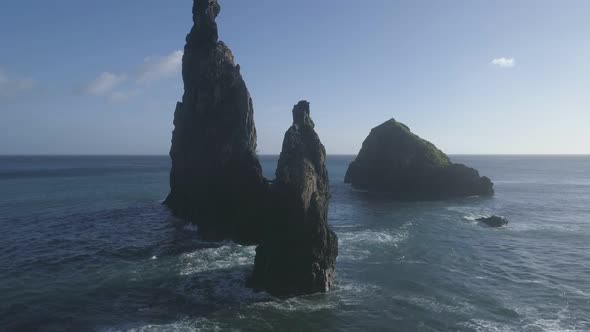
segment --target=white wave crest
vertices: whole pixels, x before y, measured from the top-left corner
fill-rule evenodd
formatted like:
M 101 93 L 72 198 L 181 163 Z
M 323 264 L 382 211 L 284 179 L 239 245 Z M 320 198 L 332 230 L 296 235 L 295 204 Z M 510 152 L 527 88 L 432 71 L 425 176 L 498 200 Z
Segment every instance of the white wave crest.
M 471 321 L 459 323 L 458 325 L 472 330 L 478 332 L 506 332 L 511 331 L 509 332 L 518 331 L 514 327 L 508 326 L 508 325 L 490 321 L 479 319 L 472 319 Z
M 229 244 L 222 247 L 201 249 L 193 252 L 182 254 L 180 258 L 180 275 L 189 275 L 206 271 L 218 269 L 224 269 L 236 266 L 253 264 L 255 253 L 255 247 L 251 247 L 234 244 Z

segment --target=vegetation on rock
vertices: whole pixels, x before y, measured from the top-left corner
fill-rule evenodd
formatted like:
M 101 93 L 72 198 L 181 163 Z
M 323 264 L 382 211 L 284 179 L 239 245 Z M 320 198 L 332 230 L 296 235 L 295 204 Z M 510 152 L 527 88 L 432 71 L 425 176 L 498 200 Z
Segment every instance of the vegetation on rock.
M 372 129 L 369 135 L 363 143 L 361 150 L 355 160 L 350 164 L 345 177 L 345 182 L 350 183 L 356 188 L 377 192 L 386 193 L 399 200 L 432 200 L 475 195 L 493 195 L 493 183 L 486 177 L 480 177 L 477 171 L 464 165 L 452 163 L 448 157 L 434 145 L 411 132 L 408 126 L 391 119 Z

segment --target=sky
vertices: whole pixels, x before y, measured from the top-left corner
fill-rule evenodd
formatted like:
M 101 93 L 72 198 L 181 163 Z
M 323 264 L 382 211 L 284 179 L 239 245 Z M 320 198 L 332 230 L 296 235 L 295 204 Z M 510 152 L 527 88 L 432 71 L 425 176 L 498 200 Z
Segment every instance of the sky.
M 370 129 L 391 118 L 405 123 L 416 133 L 449 154 L 590 154 L 590 0 L 505 0 L 483 1 L 460 0 L 372 0 L 296 0 L 219 0 L 223 10 L 217 20 L 221 39 L 232 49 L 253 99 L 259 154 L 278 154 L 283 136 L 291 123 L 291 108 L 300 100 L 309 100 L 316 129 L 329 154 L 356 154 Z M 165 154 L 169 153 L 174 107 L 182 95 L 181 60 L 185 36 L 192 26 L 191 0 L 131 0 L 73 1 L 3 0 L 0 9 L 0 154 Z

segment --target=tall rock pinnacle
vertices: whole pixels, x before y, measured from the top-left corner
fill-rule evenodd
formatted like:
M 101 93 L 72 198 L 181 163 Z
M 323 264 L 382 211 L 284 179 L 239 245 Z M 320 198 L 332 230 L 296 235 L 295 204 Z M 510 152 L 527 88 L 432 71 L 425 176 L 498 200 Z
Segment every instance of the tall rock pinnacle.
M 193 26 L 186 39 L 182 70 L 185 91 L 181 102 L 177 104 L 174 116 L 174 129 L 170 154 L 172 165 L 170 176 L 171 191 L 165 203 L 178 216 L 198 224 L 200 233 L 206 238 L 215 239 L 231 238 L 242 243 L 255 243 L 259 241 L 259 213 L 266 188 L 266 182 L 262 176 L 261 168 L 256 155 L 256 131 L 254 123 L 252 100 L 229 48 L 219 40 L 215 19 L 221 9 L 216 0 L 195 0 L 193 7 Z
M 174 115 L 174 128 L 170 153 L 172 164 L 170 175 L 170 192 L 165 202 L 174 215 L 196 224 L 202 237 L 207 240 L 231 240 L 244 244 L 258 244 L 254 272 L 251 281 L 253 286 L 277 294 L 304 294 L 328 291 L 333 283 L 338 244 L 336 235 L 328 227 L 327 218 L 329 194 L 325 149 L 314 129 L 308 102 L 302 101 L 293 108 L 293 124 L 285 135 L 275 180 L 272 184 L 264 178 L 256 152 L 256 131 L 254 123 L 252 100 L 229 48 L 218 39 L 218 32 L 215 20 L 221 8 L 216 0 L 193 0 L 193 26 L 186 39 L 182 68 L 184 91 L 182 102 L 177 103 Z
M 327 220 L 329 197 L 328 174 L 325 163 L 326 157 L 325 149 L 314 129 L 314 124 L 310 117 L 309 102 L 301 101 L 293 108 L 293 124 L 286 132 L 276 174 L 276 179 L 272 188 L 274 213 L 276 222 L 269 226 L 269 234 L 256 251 L 255 267 L 252 284 L 259 284 L 272 293 L 289 295 L 293 294 L 323 292 L 330 289 L 335 277 L 335 266 L 338 242 L 336 234 L 329 229 Z

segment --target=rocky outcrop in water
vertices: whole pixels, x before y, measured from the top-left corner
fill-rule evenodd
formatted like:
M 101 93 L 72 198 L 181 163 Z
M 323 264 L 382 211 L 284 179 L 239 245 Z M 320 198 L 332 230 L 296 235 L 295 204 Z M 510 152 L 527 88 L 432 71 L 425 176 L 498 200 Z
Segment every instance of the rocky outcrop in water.
M 490 227 L 494 227 L 497 228 L 506 226 L 508 224 L 508 220 L 504 217 L 498 216 L 493 215 L 493 216 L 477 218 L 476 221 L 478 221 Z
M 218 31 L 215 19 L 221 10 L 217 0 L 195 0 L 193 6 L 193 26 L 186 39 L 182 68 L 184 91 L 182 101 L 177 104 L 174 116 L 174 127 L 170 155 L 172 162 L 170 177 L 171 192 L 164 203 L 178 216 L 196 223 L 201 234 L 208 239 L 233 239 L 242 243 L 258 243 L 261 239 L 262 219 L 259 212 L 263 207 L 267 188 L 256 153 L 256 131 L 254 123 L 252 100 L 240 73 L 240 68 L 235 63 L 231 50 L 222 42 L 218 40 Z
M 461 164 L 451 163 L 449 157 L 431 143 L 412 133 L 408 126 L 391 119 L 374 128 L 364 142 L 356 159 L 350 164 L 345 177 L 345 182 L 350 183 L 356 188 L 387 194 L 398 200 L 434 200 L 477 195 L 493 195 L 493 184 L 488 177 L 480 177 L 478 171 Z
M 260 285 L 265 289 L 276 294 L 292 294 L 322 292 L 329 290 L 334 280 L 338 241 L 334 232 L 329 229 L 327 220 L 329 197 L 328 175 L 325 163 L 326 156 L 325 149 L 314 129 L 314 124 L 310 117 L 309 102 L 301 101 L 293 108 L 293 124 L 285 134 L 275 180 L 271 188 L 273 212 L 275 219 L 262 243 L 256 250 L 255 268 L 252 282 L 255 286 Z
M 286 133 L 276 175 L 277 179 L 272 183 L 263 178 L 260 164 L 256 155 L 256 130 L 254 125 L 252 101 L 229 48 L 219 40 L 215 19 L 221 10 L 217 0 L 194 0 L 193 11 L 194 25 L 186 40 L 182 71 L 184 86 L 183 100 L 177 104 L 174 116 L 174 129 L 170 154 L 172 165 L 170 176 L 171 191 L 165 203 L 175 215 L 196 224 L 201 235 L 208 240 L 232 240 L 244 244 L 258 244 L 252 286 L 274 294 L 293 295 L 328 291 L 333 282 L 338 243 L 336 235 L 328 228 L 327 219 L 329 197 L 328 176 L 325 164 L 326 155 L 309 114 L 309 102 L 300 102 L 293 111 L 293 125 Z

